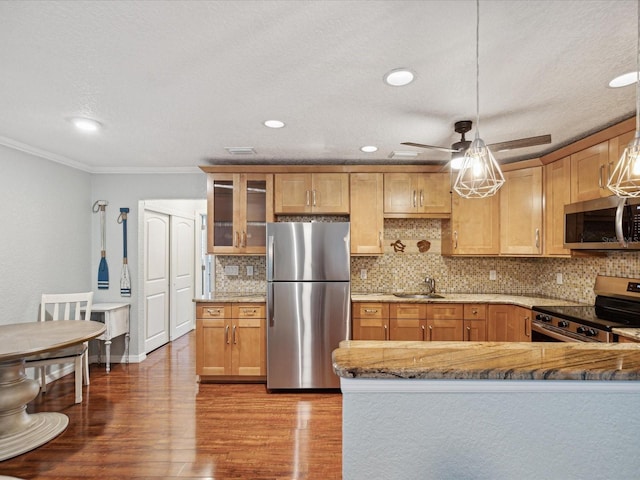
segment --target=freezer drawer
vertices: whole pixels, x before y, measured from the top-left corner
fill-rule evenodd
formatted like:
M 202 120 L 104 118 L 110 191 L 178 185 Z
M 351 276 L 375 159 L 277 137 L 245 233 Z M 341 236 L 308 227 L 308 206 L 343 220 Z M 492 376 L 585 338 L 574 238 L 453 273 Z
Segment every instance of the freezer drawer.
M 350 339 L 350 282 L 274 282 L 268 284 L 267 301 L 267 389 L 277 389 L 328 388 L 339 388 L 339 379 L 333 372 L 331 356 L 333 350 L 337 348 L 340 341 Z

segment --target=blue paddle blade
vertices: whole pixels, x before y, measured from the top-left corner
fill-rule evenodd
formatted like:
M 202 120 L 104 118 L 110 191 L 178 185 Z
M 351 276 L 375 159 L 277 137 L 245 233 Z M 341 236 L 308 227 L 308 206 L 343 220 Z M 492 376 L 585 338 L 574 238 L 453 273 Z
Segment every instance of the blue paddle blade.
M 107 263 L 106 259 L 103 255 L 100 261 L 98 272 L 98 289 L 109 289 L 109 276 Z

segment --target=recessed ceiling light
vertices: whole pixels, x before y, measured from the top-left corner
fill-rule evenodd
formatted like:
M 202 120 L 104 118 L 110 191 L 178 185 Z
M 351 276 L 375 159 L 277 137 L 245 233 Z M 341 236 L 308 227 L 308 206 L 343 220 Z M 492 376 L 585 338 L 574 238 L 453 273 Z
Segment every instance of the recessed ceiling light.
M 85 132 L 96 132 L 102 128 L 102 124 L 95 120 L 89 118 L 79 117 L 73 117 L 68 120 L 78 129 Z
M 392 86 L 403 86 L 407 85 L 413 81 L 416 75 L 411 71 L 405 68 L 399 68 L 389 71 L 384 77 L 384 82 Z
M 372 153 L 377 151 L 379 149 L 375 146 L 370 145 L 368 146 L 364 146 L 360 148 L 361 151 L 367 153 Z
M 618 88 L 630 85 L 637 82 L 638 77 L 638 73 L 634 71 L 635 72 L 629 72 L 614 78 L 614 79 L 609 82 L 609 87 Z
M 284 127 L 285 126 L 284 122 L 277 120 L 268 120 L 264 122 L 264 125 L 270 128 L 275 128 L 275 129 Z

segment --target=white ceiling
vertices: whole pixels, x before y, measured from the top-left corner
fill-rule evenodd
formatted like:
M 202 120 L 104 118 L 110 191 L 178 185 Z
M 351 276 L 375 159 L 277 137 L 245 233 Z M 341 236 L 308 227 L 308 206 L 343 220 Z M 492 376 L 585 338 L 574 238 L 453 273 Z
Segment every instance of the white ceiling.
M 93 172 L 198 171 L 196 166 L 212 163 L 388 163 L 391 151 L 420 151 L 416 161 L 446 160 L 449 154 L 399 145 L 403 140 L 447 147 L 460 138 L 453 130 L 455 120 L 474 119 L 474 135 L 476 114 L 475 75 L 475 1 L 319 1 L 11 1 L 0 1 L 0 143 Z M 495 154 L 501 162 L 538 156 L 635 114 L 635 86 L 613 89 L 606 85 L 616 75 L 635 70 L 638 27 L 637 4 L 635 0 L 484 0 L 480 1 L 480 134 L 487 144 L 550 133 L 553 144 Z M 401 66 L 417 72 L 416 80 L 407 87 L 389 87 L 382 82 L 383 74 Z M 95 135 L 80 135 L 66 119 L 77 114 L 102 121 L 105 130 Z M 224 147 L 254 147 L 256 156 L 231 156 Z M 261 125 L 266 119 L 281 119 L 287 127 L 274 131 Z M 377 153 L 363 154 L 358 148 L 372 144 L 380 147 Z

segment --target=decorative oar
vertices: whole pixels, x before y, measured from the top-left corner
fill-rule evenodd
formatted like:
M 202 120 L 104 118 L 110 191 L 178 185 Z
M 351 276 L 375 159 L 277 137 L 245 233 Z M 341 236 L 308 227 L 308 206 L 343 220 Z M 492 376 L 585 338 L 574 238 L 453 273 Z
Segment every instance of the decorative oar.
M 106 259 L 106 252 L 105 245 L 106 241 L 105 220 L 105 214 L 106 216 L 105 208 L 108 203 L 107 201 L 97 201 L 94 205 L 94 212 L 96 204 L 100 213 L 101 231 L 101 257 L 98 270 L 98 289 L 109 289 L 109 278 L 108 267 Z
M 123 262 L 120 283 L 120 288 L 121 296 L 126 297 L 131 297 L 131 285 L 128 268 L 127 253 L 127 215 L 129 211 L 129 208 L 120 208 L 120 216 L 118 220 L 123 226 Z

